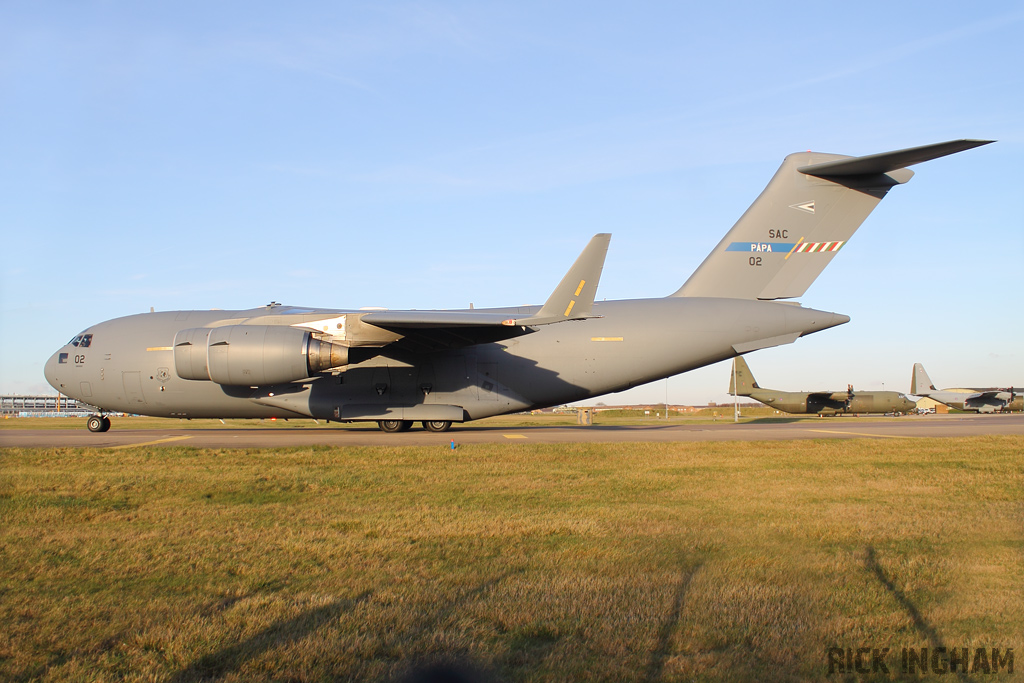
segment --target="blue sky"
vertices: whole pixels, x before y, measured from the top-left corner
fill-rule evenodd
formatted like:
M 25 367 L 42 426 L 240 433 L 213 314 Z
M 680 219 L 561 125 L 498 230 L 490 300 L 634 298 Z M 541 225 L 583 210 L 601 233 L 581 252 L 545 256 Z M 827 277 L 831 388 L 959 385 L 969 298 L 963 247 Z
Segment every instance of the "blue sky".
M 805 305 L 849 314 L 852 323 L 747 358 L 761 385 L 784 389 L 882 388 L 908 391 L 912 364 L 921 361 L 939 386 L 1024 384 L 1024 280 L 1024 11 L 1019 2 L 964 3 L 740 3 L 736 4 L 548 2 L 428 3 L 137 3 L 109 2 L 0 4 L 0 226 L 0 393 L 48 392 L 41 366 L 55 349 L 92 322 L 149 310 L 248 308 L 272 301 L 329 307 L 459 308 L 541 303 L 594 232 L 614 233 L 598 298 L 665 296 L 679 287 L 764 187 L 786 154 L 803 150 L 862 155 L 959 138 L 997 139 L 998 143 L 915 167 L 916 178 L 892 191 L 801 300 Z M 728 363 L 670 379 L 670 401 L 693 403 L 727 399 Z M 608 403 L 664 400 L 664 381 L 605 399 Z

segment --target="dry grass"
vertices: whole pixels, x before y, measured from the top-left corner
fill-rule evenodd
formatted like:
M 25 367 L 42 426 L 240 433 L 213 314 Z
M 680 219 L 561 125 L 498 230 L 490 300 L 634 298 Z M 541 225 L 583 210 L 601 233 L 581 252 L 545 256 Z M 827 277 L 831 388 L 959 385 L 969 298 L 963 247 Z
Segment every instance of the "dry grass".
M 161 448 L 109 451 L 5 449 L 0 454 L 0 679 L 15 681 L 280 680 L 391 679 L 418 663 L 442 660 L 469 662 L 503 680 L 825 680 L 828 647 L 1020 647 L 1024 624 L 1024 439 L 1015 436 L 959 439 L 748 443 L 464 446 L 457 451 L 428 448 L 331 448 L 231 451 Z

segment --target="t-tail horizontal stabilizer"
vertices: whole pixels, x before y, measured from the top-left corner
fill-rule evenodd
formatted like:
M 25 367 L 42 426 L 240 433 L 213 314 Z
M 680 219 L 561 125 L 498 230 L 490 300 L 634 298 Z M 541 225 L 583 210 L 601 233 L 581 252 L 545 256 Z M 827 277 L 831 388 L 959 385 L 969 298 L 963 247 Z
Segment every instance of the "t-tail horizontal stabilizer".
M 907 182 L 913 175 L 908 166 L 987 144 L 986 140 L 957 140 L 861 157 L 806 152 L 789 155 L 763 192 L 674 296 L 755 299 L 781 299 L 801 296 L 851 237 L 892 186 Z

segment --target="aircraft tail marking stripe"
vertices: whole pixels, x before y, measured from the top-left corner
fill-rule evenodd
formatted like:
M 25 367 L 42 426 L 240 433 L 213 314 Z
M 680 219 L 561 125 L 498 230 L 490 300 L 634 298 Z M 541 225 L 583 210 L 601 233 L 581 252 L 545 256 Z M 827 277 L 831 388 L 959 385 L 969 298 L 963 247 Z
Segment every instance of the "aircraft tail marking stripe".
M 173 347 L 169 346 L 164 346 L 162 347 L 149 347 L 145 350 L 148 352 L 155 351 L 168 351 L 173 349 Z
M 830 242 L 806 243 L 799 243 L 795 250 L 796 253 L 823 253 L 827 252 L 832 253 L 837 252 L 845 243 L 845 241 L 832 241 Z
M 567 317 L 570 313 L 576 302 L 575 300 L 570 300 L 569 304 L 566 309 L 563 315 Z
M 801 237 L 798 241 L 793 247 L 787 254 L 784 260 L 788 260 L 788 259 L 800 246 L 804 241 L 804 237 Z
M 596 342 L 618 342 L 623 341 L 623 337 L 591 337 L 591 341 Z
M 574 294 L 574 296 L 579 296 L 584 286 L 586 281 L 581 279 L 581 280 Z

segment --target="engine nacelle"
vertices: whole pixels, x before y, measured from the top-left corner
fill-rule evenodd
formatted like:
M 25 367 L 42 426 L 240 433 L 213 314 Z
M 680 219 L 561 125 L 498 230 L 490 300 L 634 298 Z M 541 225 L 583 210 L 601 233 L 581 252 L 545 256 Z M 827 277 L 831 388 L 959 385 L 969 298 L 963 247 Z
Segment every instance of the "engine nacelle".
M 286 383 L 311 377 L 322 371 L 346 365 L 349 361 L 347 347 L 315 338 L 310 332 L 287 326 L 243 325 L 232 325 L 215 328 L 195 328 L 178 331 L 174 341 L 174 356 L 176 373 L 183 379 L 212 381 L 223 385 L 246 386 L 258 386 Z

